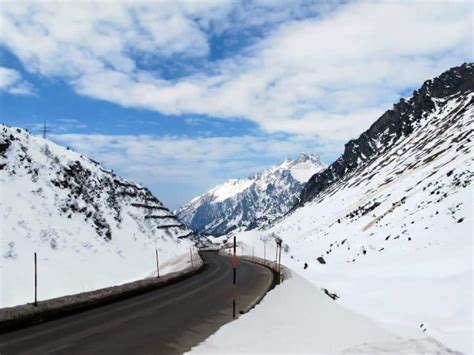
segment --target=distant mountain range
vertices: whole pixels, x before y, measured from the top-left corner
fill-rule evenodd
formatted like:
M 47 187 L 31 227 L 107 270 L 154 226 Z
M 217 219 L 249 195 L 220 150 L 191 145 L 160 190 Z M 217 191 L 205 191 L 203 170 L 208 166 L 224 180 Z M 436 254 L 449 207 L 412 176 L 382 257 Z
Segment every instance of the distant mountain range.
M 245 179 L 233 179 L 215 187 L 209 191 L 179 208 L 177 212 L 177 217 L 190 228 L 199 233 L 218 236 L 236 229 L 248 229 L 256 227 L 285 213 L 298 201 L 298 197 L 303 187 L 309 178 L 326 167 L 321 161 L 318 155 L 301 153 L 296 160 L 287 159 L 280 164 Z

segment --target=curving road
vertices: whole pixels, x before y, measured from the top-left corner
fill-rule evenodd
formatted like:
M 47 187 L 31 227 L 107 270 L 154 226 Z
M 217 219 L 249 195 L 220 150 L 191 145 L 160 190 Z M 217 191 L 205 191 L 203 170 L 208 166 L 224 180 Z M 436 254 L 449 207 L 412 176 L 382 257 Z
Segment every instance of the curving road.
M 232 310 L 231 293 L 232 271 L 230 258 L 221 256 L 214 252 L 203 252 L 202 256 L 208 267 L 202 272 L 190 278 L 155 291 L 43 324 L 0 335 L 0 354 L 112 354 L 181 354 L 204 340 L 221 326 L 232 320 Z M 268 269 L 259 265 L 239 260 L 237 277 L 238 287 L 237 311 L 244 309 L 270 288 L 273 281 L 273 273 Z

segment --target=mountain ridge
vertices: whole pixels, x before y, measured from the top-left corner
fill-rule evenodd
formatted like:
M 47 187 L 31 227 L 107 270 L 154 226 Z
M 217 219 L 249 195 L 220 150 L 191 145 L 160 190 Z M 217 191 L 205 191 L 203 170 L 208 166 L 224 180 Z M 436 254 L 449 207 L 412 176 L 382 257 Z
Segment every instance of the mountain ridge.
M 321 192 L 334 182 L 343 178 L 343 176 L 367 164 L 381 152 L 379 148 L 386 149 L 404 136 L 410 135 L 413 131 L 412 122 L 418 121 L 425 115 L 434 110 L 435 106 L 431 98 L 440 98 L 455 94 L 457 91 L 465 92 L 474 90 L 474 63 L 465 63 L 459 66 L 451 68 L 435 78 L 426 80 L 420 88 L 414 91 L 412 96 L 408 100 L 402 99 L 378 118 L 371 126 L 356 139 L 348 141 L 345 145 L 344 153 L 324 171 L 312 176 L 307 183 L 301 193 L 299 201 L 293 208 L 300 207 L 313 199 Z
M 281 163 L 273 166 L 261 172 L 254 173 L 243 179 L 231 179 L 213 188 L 204 194 L 194 198 L 188 203 L 180 207 L 176 212 L 178 217 L 193 230 L 203 234 L 222 235 L 238 228 L 252 228 L 284 214 L 293 206 L 304 184 L 313 173 L 325 167 L 318 155 L 302 153 L 294 160 L 287 158 Z

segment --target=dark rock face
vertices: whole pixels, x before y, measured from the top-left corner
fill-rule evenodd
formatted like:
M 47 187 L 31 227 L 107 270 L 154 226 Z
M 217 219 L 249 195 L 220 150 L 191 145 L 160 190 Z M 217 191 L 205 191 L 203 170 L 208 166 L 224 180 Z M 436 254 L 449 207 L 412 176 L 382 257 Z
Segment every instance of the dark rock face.
M 332 293 L 327 289 L 324 288 L 322 289 L 327 296 L 334 300 L 336 300 L 340 297 L 335 293 Z
M 293 208 L 297 208 L 312 200 L 333 183 L 342 179 L 359 168 L 365 166 L 389 148 L 402 137 L 410 135 L 413 130 L 413 125 L 435 109 L 434 99 L 444 98 L 454 94 L 474 91 L 474 63 L 466 63 L 460 66 L 452 68 L 434 79 L 426 81 L 420 89 L 414 91 L 412 97 L 407 101 L 401 99 L 392 109 L 387 111 L 366 131 L 359 138 L 349 141 L 345 146 L 344 153 L 325 170 L 312 176 L 305 186 L 301 193 L 299 201 Z

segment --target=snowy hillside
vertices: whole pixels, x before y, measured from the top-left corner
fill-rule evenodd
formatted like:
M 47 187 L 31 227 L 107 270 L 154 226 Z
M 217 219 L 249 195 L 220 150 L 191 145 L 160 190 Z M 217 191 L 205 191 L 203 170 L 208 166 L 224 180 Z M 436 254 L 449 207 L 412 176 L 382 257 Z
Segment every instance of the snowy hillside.
M 0 125 L 0 192 L 1 244 L 0 265 L 1 289 L 0 308 L 33 301 L 33 253 L 38 252 L 39 283 L 38 298 L 43 299 L 119 284 L 141 278 L 156 269 L 154 248 L 158 248 L 162 263 L 189 251 L 192 233 L 147 189 L 117 176 L 111 171 L 103 169 L 99 164 L 76 153 L 42 138 L 31 135 L 24 130 Z
M 282 257 L 284 263 L 321 288 L 325 288 L 339 297 L 336 301 L 378 322 L 396 334 L 412 337 L 433 337 L 452 349 L 472 354 L 472 318 L 473 202 L 472 198 L 473 162 L 474 64 L 467 64 L 450 70 L 433 80 L 428 81 L 410 98 L 386 113 L 366 132 L 357 140 L 349 142 L 342 157 L 325 171 L 312 177 L 302 194 L 304 204 L 266 230 L 243 232 L 236 237 L 243 243 L 254 246 L 256 255 L 262 256 L 265 243 L 267 255 L 275 255 L 273 238 L 276 234 L 282 238 L 288 249 Z
M 197 197 L 187 204 L 181 207 L 177 212 L 178 217 L 192 229 L 198 232 L 215 235 L 222 235 L 236 228 L 253 228 L 286 213 L 297 201 L 299 195 L 304 185 L 313 174 L 322 170 L 325 166 L 317 155 L 310 155 L 303 153 L 295 160 L 287 159 L 282 163 L 246 179 L 233 179 L 217 186 L 203 195 Z

